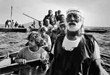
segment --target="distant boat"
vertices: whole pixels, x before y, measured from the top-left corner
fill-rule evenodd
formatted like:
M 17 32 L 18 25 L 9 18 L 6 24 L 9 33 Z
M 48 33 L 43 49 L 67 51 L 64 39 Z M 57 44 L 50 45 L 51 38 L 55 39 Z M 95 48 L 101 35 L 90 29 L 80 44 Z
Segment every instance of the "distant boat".
M 107 30 L 95 29 L 85 29 L 85 32 L 90 33 L 88 32 L 97 33 L 106 33 L 107 31 Z
M 3 74 L 15 71 L 16 72 L 19 70 L 30 67 L 31 65 L 31 67 L 34 66 L 41 65 L 42 63 L 40 60 L 36 59 L 28 61 L 27 62 L 25 65 L 20 65 L 17 63 L 15 63 L 14 59 L 18 53 L 20 51 L 15 51 L 17 52 L 11 53 L 9 55 L 10 60 L 8 59 L 5 60 L 4 57 L 5 59 L 5 54 L 4 56 L 0 56 L 0 60 L 3 61 L 7 61 L 8 62 L 12 64 L 9 64 L 0 66 L 0 74 Z M 107 67 L 110 68 L 110 65 L 106 63 L 102 62 L 102 65 Z M 105 57 L 110 59 L 110 57 L 106 55 L 102 54 L 101 53 L 101 57 Z M 1 60 L 2 59 L 4 60 Z M 2 63 L 3 63 L 4 62 L 2 62 Z
M 33 31 L 38 31 L 40 29 L 36 28 L 30 28 L 30 32 Z
M 20 25 L 17 27 L 19 28 L 15 28 L 13 27 L 14 23 L 12 17 L 13 19 L 13 6 L 11 6 L 11 20 L 8 20 L 5 22 L 5 28 L 1 28 L 0 27 L 0 32 L 27 32 L 27 29 L 23 27 L 19 27 Z M 9 27 L 7 28 L 6 29 L 7 26 Z
M 0 32 L 27 32 L 27 29 L 25 28 L 0 28 Z

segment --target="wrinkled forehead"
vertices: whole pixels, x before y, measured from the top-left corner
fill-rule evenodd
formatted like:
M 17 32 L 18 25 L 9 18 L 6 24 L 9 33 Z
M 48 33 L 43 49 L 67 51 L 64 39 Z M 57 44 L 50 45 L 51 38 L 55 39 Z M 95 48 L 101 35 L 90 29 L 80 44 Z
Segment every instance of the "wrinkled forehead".
M 67 15 L 67 19 L 74 17 L 76 19 L 82 19 L 82 16 L 76 13 L 71 13 Z

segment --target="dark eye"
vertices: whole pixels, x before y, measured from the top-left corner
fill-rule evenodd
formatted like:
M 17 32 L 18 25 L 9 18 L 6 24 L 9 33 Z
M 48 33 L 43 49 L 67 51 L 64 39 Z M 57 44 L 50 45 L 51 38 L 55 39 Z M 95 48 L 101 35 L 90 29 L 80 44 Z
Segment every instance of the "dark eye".
M 73 14 L 73 17 L 76 19 L 80 17 L 76 14 Z
M 72 16 L 71 14 L 66 17 L 70 18 L 72 17 Z
M 31 39 L 28 41 L 33 42 L 33 40 Z

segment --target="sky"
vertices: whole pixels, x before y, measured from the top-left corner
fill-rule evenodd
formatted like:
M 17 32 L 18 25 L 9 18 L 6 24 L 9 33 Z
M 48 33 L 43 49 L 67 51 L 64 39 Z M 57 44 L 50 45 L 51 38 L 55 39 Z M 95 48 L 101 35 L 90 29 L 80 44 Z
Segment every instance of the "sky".
M 85 20 L 84 25 L 87 26 L 95 26 L 106 27 L 110 27 L 110 0 L 0 0 L 0 24 L 4 24 L 7 19 L 11 19 L 11 6 L 13 6 L 13 17 L 14 21 L 16 21 L 21 24 L 27 23 L 32 21 L 34 20 L 22 14 L 24 13 L 38 20 L 43 20 L 44 16 L 47 14 L 49 9 L 51 9 L 54 11 L 52 12 L 59 10 L 61 10 L 64 15 L 66 16 L 66 11 L 69 9 L 74 8 L 79 9 L 82 13 L 84 17 Z

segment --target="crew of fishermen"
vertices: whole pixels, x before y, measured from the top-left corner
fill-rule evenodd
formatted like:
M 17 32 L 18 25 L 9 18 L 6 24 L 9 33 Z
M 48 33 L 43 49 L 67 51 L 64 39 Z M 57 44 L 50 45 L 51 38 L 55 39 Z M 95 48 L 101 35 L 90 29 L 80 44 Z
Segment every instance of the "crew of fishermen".
M 58 15 L 56 17 L 53 15 L 53 11 L 52 10 L 48 10 L 48 15 L 45 16 L 43 20 L 44 21 L 40 21 L 38 22 L 39 26 L 38 30 L 34 32 L 33 30 L 32 34 L 36 33 L 34 34 L 38 33 L 36 32 L 40 33 L 40 34 L 44 41 L 45 41 L 46 45 L 42 46 L 43 49 L 48 53 L 49 57 L 49 59 L 47 65 L 45 65 L 46 68 L 44 69 L 47 69 L 47 73 L 48 73 L 50 65 L 51 62 L 54 56 L 52 53 L 51 53 L 54 46 L 56 40 L 58 36 L 65 34 L 65 32 L 66 26 L 64 22 L 65 22 L 65 18 L 63 14 L 62 15 L 60 10 L 57 11 Z M 34 20 L 31 26 L 32 28 L 36 28 L 33 26 L 35 25 L 35 21 Z M 27 41 L 26 46 L 29 46 L 30 42 L 28 42 Z
M 54 44 L 56 39 L 59 34 L 64 34 L 62 32 L 66 33 L 64 32 L 66 28 L 65 22 L 65 18 L 64 14 L 61 13 L 61 10 L 55 11 L 55 15 L 54 15 L 52 10 L 48 10 L 48 14 L 44 17 L 43 22 L 43 26 L 45 26 L 46 27 L 48 31 L 46 33 L 50 36 L 52 44 L 52 48 Z
M 39 25 L 38 31 L 42 34 L 46 34 L 46 36 L 48 35 L 49 37 L 50 40 L 48 41 L 51 42 L 51 46 L 48 51 L 51 51 L 55 42 L 55 41 L 57 37 L 58 36 L 64 34 L 65 34 L 66 25 L 65 24 L 65 18 L 64 14 L 61 13 L 61 10 L 55 11 L 55 15 L 54 15 L 52 10 L 48 10 L 48 14 L 44 16 L 43 21 L 38 21 L 38 25 Z M 31 28 L 35 28 L 35 22 L 34 20 L 30 27 Z M 28 44 L 27 42 L 26 46 Z M 48 37 L 46 37 L 47 39 Z
M 55 11 L 55 15 L 53 15 L 53 11 L 52 10 L 48 10 L 48 14 L 44 17 L 43 21 L 40 21 L 38 22 L 39 26 L 38 31 L 34 32 L 32 32 L 29 36 L 29 38 L 32 37 L 35 39 L 36 40 L 34 40 L 37 46 L 38 46 L 38 44 L 44 42 L 46 44 L 41 46 L 40 47 L 39 45 L 39 50 L 41 48 L 45 50 L 49 56 L 49 58 L 48 63 L 42 65 L 44 66 L 41 68 L 45 68 L 48 75 L 49 72 L 49 75 L 53 75 L 55 74 L 57 75 L 57 72 L 54 73 L 52 70 L 53 73 L 51 73 L 51 70 L 49 70 L 49 67 L 51 67 L 50 69 L 51 69 L 55 70 L 52 67 L 53 65 L 58 64 L 56 63 L 55 63 L 55 60 L 58 55 L 55 55 L 58 53 L 54 50 L 57 49 L 55 50 L 59 49 L 58 50 L 62 49 L 63 52 L 64 48 L 63 50 L 61 46 L 60 48 L 61 43 L 61 40 L 57 37 L 72 35 L 72 37 L 75 29 L 73 26 L 74 31 L 73 29 L 73 31 L 71 31 L 71 28 L 67 28 L 69 27 L 66 25 L 65 18 L 64 14 L 61 13 L 61 10 Z M 66 21 L 71 21 L 67 23 L 70 23 L 69 25 L 71 27 L 71 24 L 75 25 L 73 24 L 75 23 L 71 23 L 76 17 L 76 21 L 75 19 L 76 23 L 78 21 L 82 23 L 82 17 L 78 14 L 80 14 L 79 11 L 74 10 L 71 12 L 70 10 L 67 14 L 68 20 L 66 17 Z M 30 48 L 30 49 L 34 50 L 34 48 L 31 48 L 32 46 L 32 45 L 34 45 L 33 43 L 33 39 L 31 38 L 32 39 L 27 39 L 29 40 L 26 44 L 26 46 L 30 46 Z M 72 70 L 70 74 L 68 71 L 67 74 L 63 74 L 63 73 L 67 73 L 62 71 L 61 70 L 62 74 L 60 74 L 60 70 L 58 73 L 58 75 L 68 75 L 68 74 L 70 75 L 73 73 Z M 68 41 L 66 38 L 67 43 L 66 41 L 66 43 L 70 44 L 68 43 L 72 43 L 72 44 L 76 42 L 69 40 L 69 42 Z M 37 52 L 35 51 L 30 51 L 28 52 L 32 54 L 32 56 Z M 33 26 L 34 29 L 35 27 L 35 20 L 31 26 Z M 18 25 L 17 21 L 15 24 L 15 27 L 19 26 Z M 65 47 L 67 46 L 67 48 L 71 46 L 67 45 L 69 46 L 66 45 L 68 44 L 63 44 L 65 45 Z M 83 34 L 84 31 L 83 28 L 81 29 L 82 31 L 81 33 Z M 25 63 L 25 61 L 19 61 L 20 63 L 22 63 L 20 62 Z M 38 37 L 38 33 L 41 33 L 39 34 L 40 36 L 41 37 L 37 38 Z M 67 53 L 70 51 L 66 51 L 63 53 Z M 32 47 L 35 47 L 37 50 L 38 48 L 38 47 L 37 47 L 34 46 Z M 78 18 L 79 15 L 81 17 L 81 21 L 80 18 Z M 63 42 L 63 43 L 65 43 L 65 39 L 65 37 Z M 52 62 L 54 61 L 55 64 L 52 64 L 50 63 L 54 63 Z M 59 55 L 59 57 L 57 58 L 63 57 Z M 42 63 L 45 63 L 43 60 Z M 79 28 L 77 27 L 75 28 L 77 29 Z M 61 66 L 59 65 L 57 65 L 57 66 Z M 18 56 L 20 57 L 19 54 Z M 29 58 L 31 59 L 30 56 Z M 84 74 L 79 74 L 82 75 Z M 81 25 L 80 27 L 82 27 Z M 58 43 L 59 41 L 60 43 Z M 76 58 L 75 60 L 77 60 Z M 64 64 L 63 66 L 65 66 Z M 38 69 L 37 67 L 36 69 Z M 30 73 L 29 75 L 31 75 Z M 89 75 L 88 73 L 87 75 Z M 77 14 L 77 17 L 76 16 Z M 73 18 L 74 16 L 74 19 Z M 69 35 L 66 35 L 67 34 Z M 43 38 L 43 41 L 42 40 Z M 39 41 L 40 40 L 42 41 Z M 66 63 L 66 60 L 65 61 Z
M 15 23 L 14 20 L 6 20 L 5 24 L 5 28 L 24 28 L 24 25 L 22 24 L 20 24 L 16 21 Z

